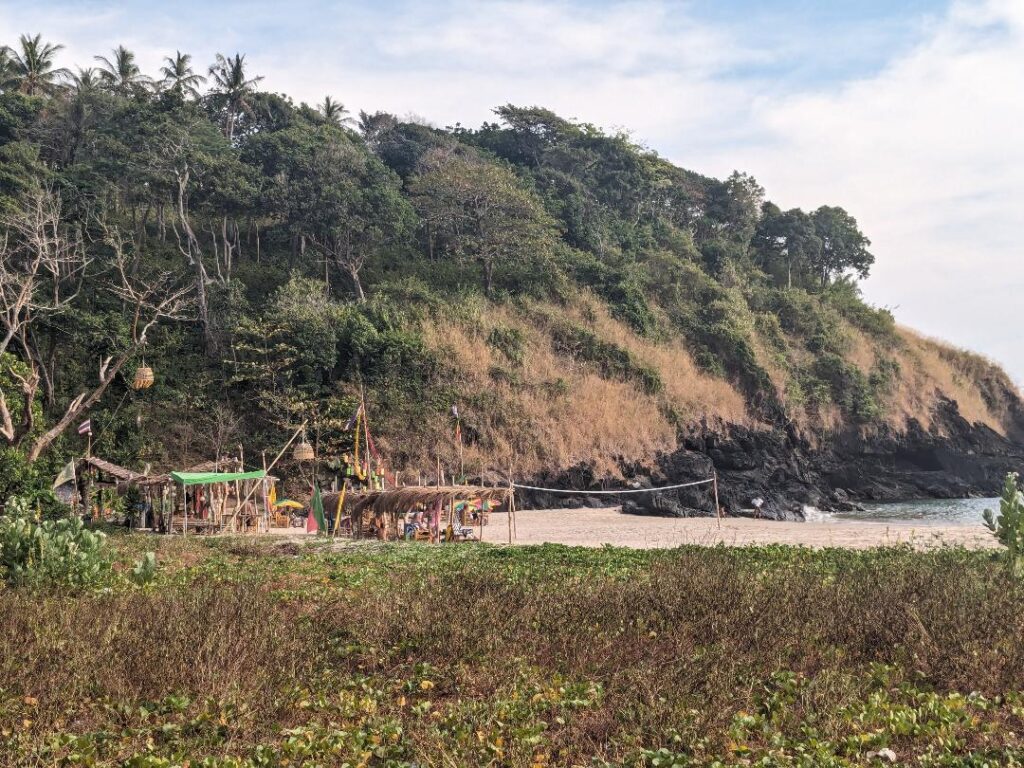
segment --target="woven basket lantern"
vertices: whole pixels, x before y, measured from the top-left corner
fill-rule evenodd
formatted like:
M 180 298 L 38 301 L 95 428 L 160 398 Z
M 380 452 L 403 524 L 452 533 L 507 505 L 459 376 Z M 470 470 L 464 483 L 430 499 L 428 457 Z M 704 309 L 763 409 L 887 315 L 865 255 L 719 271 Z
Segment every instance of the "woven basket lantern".
M 154 383 L 155 379 L 153 369 L 145 365 L 143 365 L 136 370 L 132 384 L 133 389 L 138 390 L 144 390 L 150 388 Z
M 293 451 L 293 459 L 300 462 L 311 461 L 315 459 L 315 453 L 313 447 L 304 439 L 296 445 Z

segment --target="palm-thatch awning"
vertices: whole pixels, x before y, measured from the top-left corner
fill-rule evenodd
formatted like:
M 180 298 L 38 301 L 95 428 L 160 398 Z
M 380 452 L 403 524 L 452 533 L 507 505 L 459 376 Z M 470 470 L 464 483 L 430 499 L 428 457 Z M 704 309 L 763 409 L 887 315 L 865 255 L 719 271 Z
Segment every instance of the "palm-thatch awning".
M 346 496 L 344 507 L 346 512 L 354 517 L 367 511 L 374 514 L 394 516 L 403 514 L 421 505 L 429 507 L 440 501 L 444 509 L 451 504 L 475 499 L 496 504 L 506 503 L 511 494 L 511 489 L 506 487 L 462 486 L 403 486 L 383 490 L 351 493 Z M 332 509 L 337 505 L 338 493 L 324 495 L 324 509 Z
M 142 473 L 136 472 L 96 457 L 85 457 L 80 459 L 79 472 L 85 467 L 93 468 L 113 478 L 118 482 L 129 483 L 136 482 L 147 477 Z

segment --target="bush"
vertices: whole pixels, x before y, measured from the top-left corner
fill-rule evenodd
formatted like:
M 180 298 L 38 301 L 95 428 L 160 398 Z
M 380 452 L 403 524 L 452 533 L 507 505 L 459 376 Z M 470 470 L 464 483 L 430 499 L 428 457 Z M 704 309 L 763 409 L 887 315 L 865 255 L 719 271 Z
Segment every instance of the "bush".
M 645 394 L 657 394 L 663 390 L 663 383 L 657 370 L 633 358 L 629 351 L 613 343 L 605 341 L 589 330 L 569 323 L 559 323 L 552 330 L 553 345 L 559 352 L 571 355 L 581 360 L 598 365 L 602 377 L 619 379 L 636 383 Z
M 111 562 L 104 533 L 87 530 L 79 518 L 38 521 L 28 515 L 24 504 L 13 501 L 7 504 L 8 514 L 0 519 L 0 576 L 8 585 L 37 587 L 42 586 L 89 587 L 101 583 L 110 571 Z
M 880 341 L 886 342 L 891 346 L 898 342 L 895 320 L 891 312 L 887 309 L 873 307 L 865 303 L 856 284 L 849 281 L 844 280 L 831 285 L 822 297 L 843 316 L 851 324 Z
M 525 337 L 520 329 L 503 326 L 496 326 L 490 332 L 487 339 L 488 345 L 502 353 L 512 364 L 519 366 L 523 364 L 525 357 Z
M 985 524 L 1001 544 L 1007 547 L 1007 563 L 1012 573 L 1019 577 L 1024 570 L 1024 559 L 1021 554 L 1024 550 L 1024 496 L 1018 486 L 1018 473 L 1010 473 L 1006 476 L 1000 502 L 1000 511 L 998 517 L 990 510 L 986 509 L 983 516 Z

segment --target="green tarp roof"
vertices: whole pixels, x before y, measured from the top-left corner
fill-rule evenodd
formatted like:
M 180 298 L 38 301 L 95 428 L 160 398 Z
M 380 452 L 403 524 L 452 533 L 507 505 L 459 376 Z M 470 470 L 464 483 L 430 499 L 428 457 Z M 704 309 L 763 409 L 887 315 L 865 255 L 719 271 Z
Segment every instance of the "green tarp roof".
M 171 476 L 173 480 L 186 486 L 218 483 L 238 480 L 261 479 L 266 477 L 266 472 L 262 470 L 255 471 L 222 473 L 214 472 L 172 472 Z

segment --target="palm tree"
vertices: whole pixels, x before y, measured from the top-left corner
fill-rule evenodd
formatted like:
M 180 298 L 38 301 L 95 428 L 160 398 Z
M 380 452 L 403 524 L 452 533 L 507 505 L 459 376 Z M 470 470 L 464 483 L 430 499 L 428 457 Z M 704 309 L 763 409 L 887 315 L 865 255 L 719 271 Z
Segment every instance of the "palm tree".
M 5 46 L 0 46 L 0 91 L 6 91 L 13 87 L 17 87 L 17 81 L 11 56 L 11 51 L 9 47 Z
M 101 64 L 98 74 L 103 83 L 112 90 L 123 95 L 138 94 L 152 84 L 152 79 L 142 74 L 140 69 L 136 62 L 135 53 L 120 45 L 112 51 L 113 59 L 108 59 L 102 55 L 93 58 Z
M 57 53 L 65 47 L 59 44 L 43 43 L 39 34 L 33 37 L 22 34 L 20 38 L 20 52 L 9 49 L 10 65 L 19 90 L 28 95 L 51 95 L 61 89 L 61 79 L 68 77 L 71 73 L 65 68 L 54 68 L 54 60 Z
M 237 53 L 233 58 L 217 54 L 215 62 L 209 69 L 209 74 L 215 85 L 213 89 L 224 98 L 226 109 L 224 131 L 227 138 L 232 141 L 238 117 L 243 113 L 251 114 L 252 109 L 249 99 L 254 90 L 254 86 L 262 80 L 262 76 L 247 78 L 245 71 L 245 56 Z
M 78 68 L 78 72 L 70 76 L 72 82 L 77 93 L 85 93 L 94 91 L 98 89 L 100 85 L 100 79 L 95 68 Z
M 335 101 L 332 97 L 328 95 L 318 109 L 322 117 L 328 122 L 337 126 L 352 124 L 353 120 L 349 115 L 348 111 L 341 102 Z
M 175 57 L 165 57 L 166 65 L 160 69 L 163 76 L 162 84 L 182 98 L 186 97 L 199 98 L 198 86 L 206 82 L 206 78 L 194 72 L 191 66 L 191 55 L 176 51 Z

